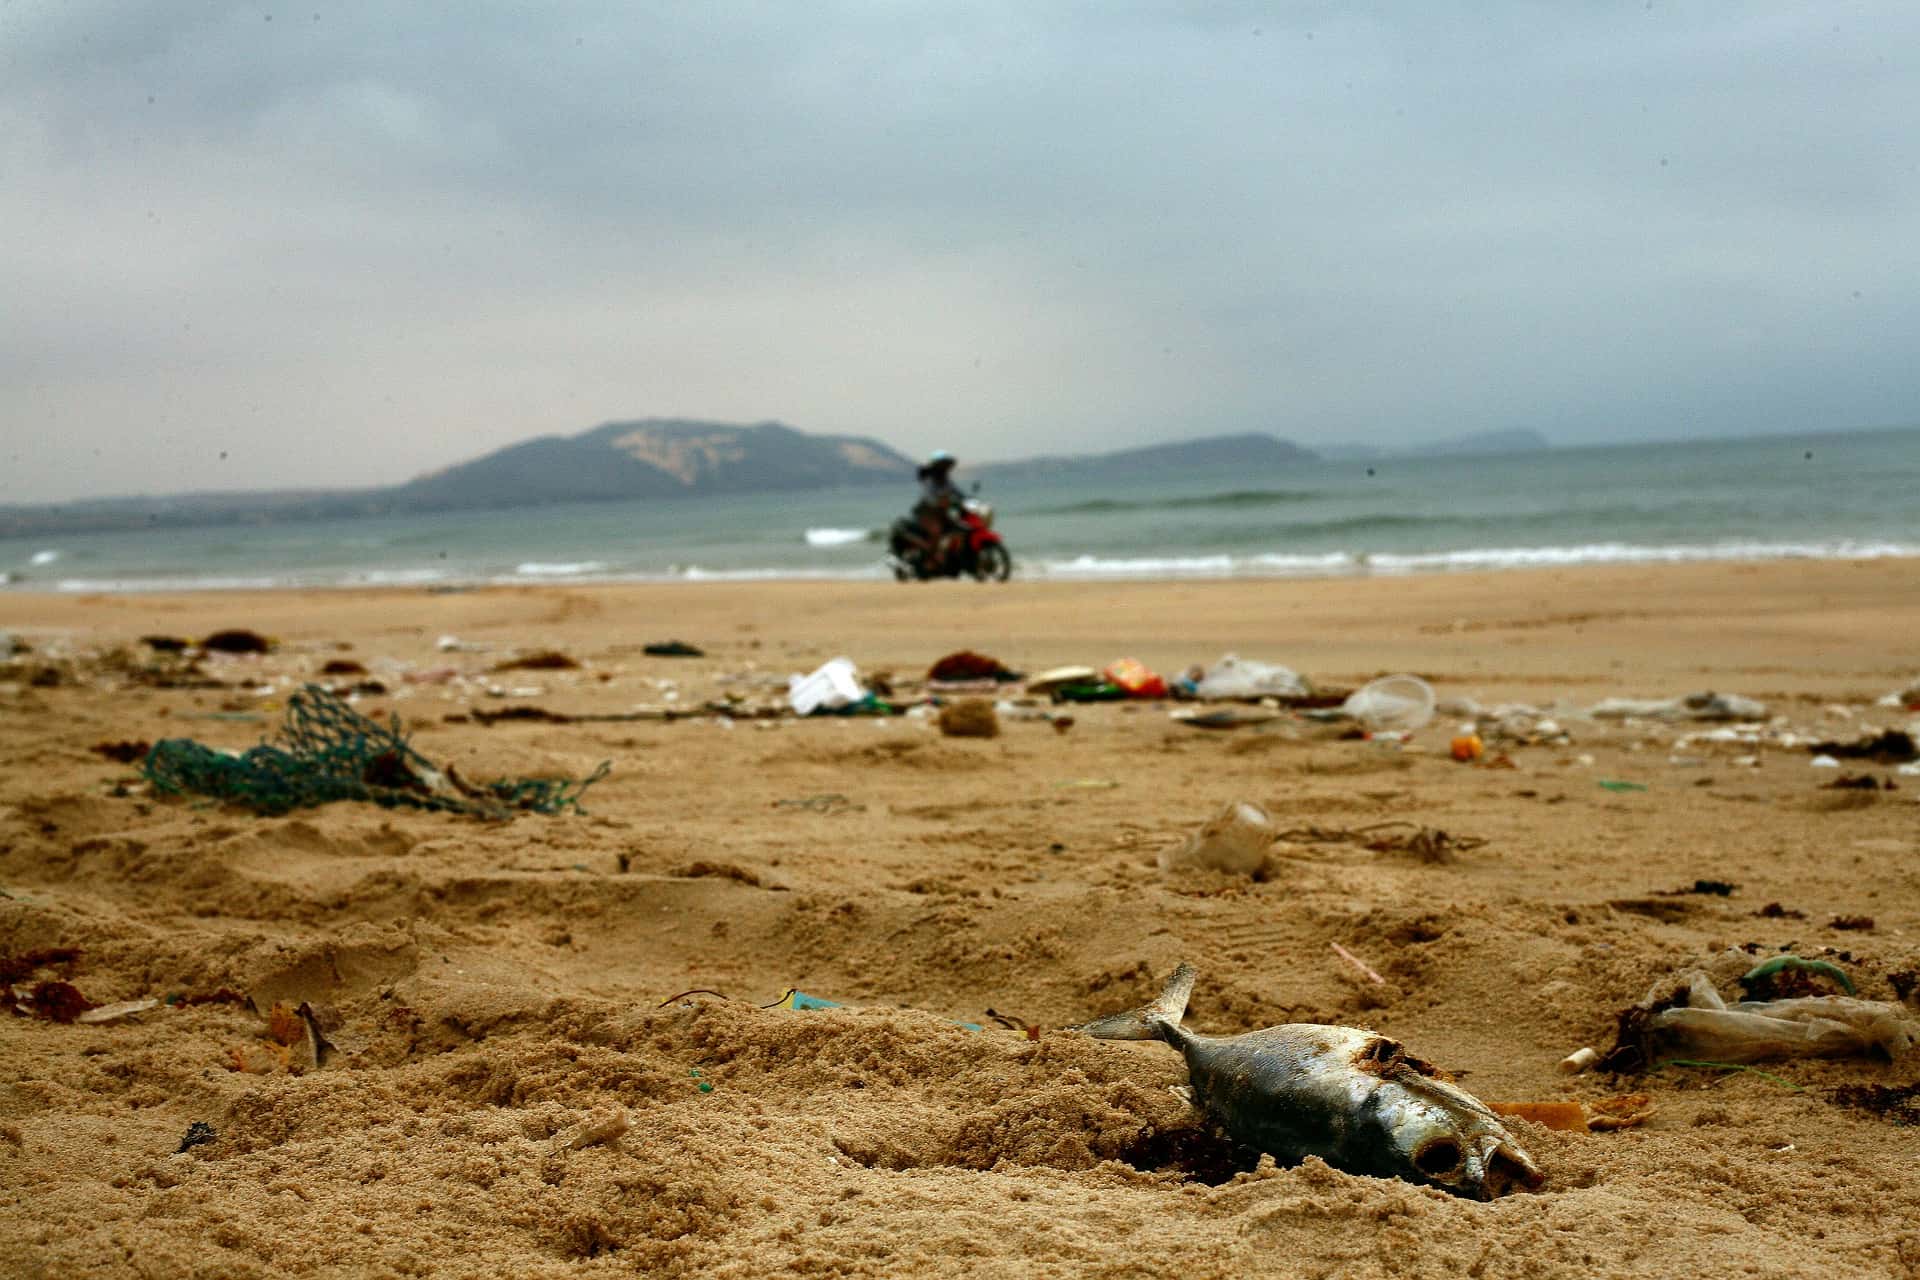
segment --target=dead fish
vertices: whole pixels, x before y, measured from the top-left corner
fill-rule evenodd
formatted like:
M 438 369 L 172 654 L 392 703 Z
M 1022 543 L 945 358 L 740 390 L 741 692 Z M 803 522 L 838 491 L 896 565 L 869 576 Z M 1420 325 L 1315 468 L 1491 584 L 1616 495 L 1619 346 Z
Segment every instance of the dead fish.
M 1387 1037 L 1359 1028 L 1293 1023 L 1224 1038 L 1197 1035 L 1180 1026 L 1197 972 L 1182 963 L 1153 1002 L 1136 1010 L 1100 1018 L 1077 1029 L 1095 1038 L 1123 1040 L 1160 1039 L 1183 1053 L 1195 1100 L 1236 1139 L 1291 1165 L 1313 1155 L 1349 1173 L 1400 1178 L 1475 1199 L 1492 1199 L 1513 1191 L 1537 1189 L 1546 1179 L 1493 1112 Z

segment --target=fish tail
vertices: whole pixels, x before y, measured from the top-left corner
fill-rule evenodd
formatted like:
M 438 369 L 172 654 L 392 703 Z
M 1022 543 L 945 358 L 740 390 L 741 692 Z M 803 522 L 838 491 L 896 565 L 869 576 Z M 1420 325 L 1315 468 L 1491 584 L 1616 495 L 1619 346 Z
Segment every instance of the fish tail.
M 1135 1009 L 1098 1018 L 1075 1029 L 1095 1038 L 1118 1040 L 1141 1040 L 1160 1039 L 1177 1047 L 1185 1037 L 1180 1027 L 1197 975 L 1191 964 L 1182 963 L 1169 976 L 1158 996 L 1151 1002 Z

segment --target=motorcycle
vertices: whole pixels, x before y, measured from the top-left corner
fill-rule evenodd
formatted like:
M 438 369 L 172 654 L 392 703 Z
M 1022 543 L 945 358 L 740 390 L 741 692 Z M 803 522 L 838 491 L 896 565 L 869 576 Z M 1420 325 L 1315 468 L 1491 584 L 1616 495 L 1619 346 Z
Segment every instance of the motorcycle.
M 955 509 L 951 527 L 937 544 L 929 546 L 917 522 L 910 515 L 895 521 L 890 532 L 890 553 L 886 561 L 898 582 L 969 576 L 980 581 L 1006 581 L 1012 572 L 1012 558 L 999 533 L 993 529 L 993 507 L 978 497 L 967 497 Z

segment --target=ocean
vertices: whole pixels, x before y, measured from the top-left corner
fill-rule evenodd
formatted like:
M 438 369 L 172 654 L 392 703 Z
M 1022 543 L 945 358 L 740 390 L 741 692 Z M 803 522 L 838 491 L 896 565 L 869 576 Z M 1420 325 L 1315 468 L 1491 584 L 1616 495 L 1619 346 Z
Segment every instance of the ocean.
M 1592 564 L 1920 555 L 1920 429 L 1563 449 L 1500 456 L 1324 461 L 1261 472 L 1202 470 L 1105 483 L 1074 477 L 987 483 L 982 491 L 1014 556 L 1016 579 L 1280 577 L 1418 573 Z M 895 488 L 623 502 L 336 521 L 0 539 L 0 571 L 10 591 L 111 592 L 188 589 L 669 580 L 884 578 L 882 531 L 913 499 L 911 484 Z

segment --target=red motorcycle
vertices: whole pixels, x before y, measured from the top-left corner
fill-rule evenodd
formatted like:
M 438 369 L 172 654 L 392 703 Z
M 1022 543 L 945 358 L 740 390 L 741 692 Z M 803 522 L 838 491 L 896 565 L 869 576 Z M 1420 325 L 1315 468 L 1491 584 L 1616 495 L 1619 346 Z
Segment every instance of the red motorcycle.
M 899 519 L 892 526 L 888 564 L 899 582 L 968 576 L 980 581 L 1006 581 L 1012 572 L 1012 558 L 999 533 L 993 527 L 993 507 L 978 497 L 968 497 L 954 509 L 948 531 L 931 544 L 911 516 Z

